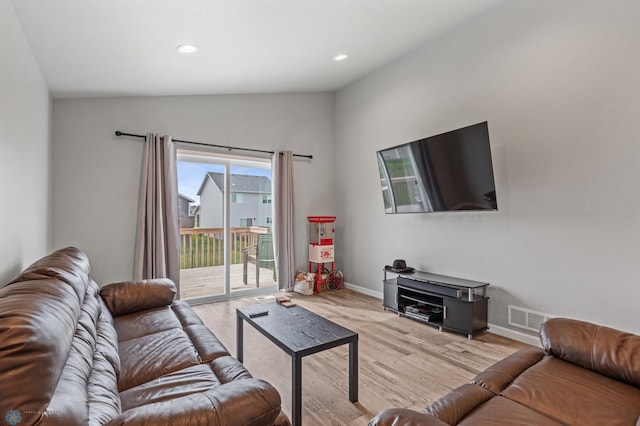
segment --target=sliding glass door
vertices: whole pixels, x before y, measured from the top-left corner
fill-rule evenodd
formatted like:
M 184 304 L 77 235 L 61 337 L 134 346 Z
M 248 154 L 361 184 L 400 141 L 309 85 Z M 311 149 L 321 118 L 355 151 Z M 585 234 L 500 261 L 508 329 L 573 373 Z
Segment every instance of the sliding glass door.
M 201 303 L 233 297 L 274 291 L 278 288 L 275 279 L 275 263 L 273 254 L 272 221 L 271 166 L 270 160 L 233 156 L 224 156 L 201 152 L 178 150 L 178 178 L 180 213 L 180 257 L 181 267 L 180 286 L 181 298 L 197 303 Z

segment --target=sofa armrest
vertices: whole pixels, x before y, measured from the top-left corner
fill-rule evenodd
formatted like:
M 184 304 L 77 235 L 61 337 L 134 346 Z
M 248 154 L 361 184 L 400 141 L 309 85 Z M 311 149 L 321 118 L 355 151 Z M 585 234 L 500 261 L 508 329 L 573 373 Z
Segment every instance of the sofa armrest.
M 409 409 L 401 408 L 393 408 L 382 411 L 367 423 L 370 426 L 448 426 L 448 425 L 435 417 L 431 415 Z
M 269 424 L 273 423 L 280 414 L 281 404 L 280 396 L 276 389 L 264 380 L 253 378 L 230 381 L 205 393 L 211 399 L 222 425 Z
M 640 336 L 586 322 L 562 318 L 554 318 L 543 323 L 540 332 L 540 336 L 543 347 L 548 354 L 617 380 L 623 381 L 640 388 Z
M 209 390 L 163 401 L 148 404 L 129 409 L 109 421 L 108 426 L 121 425 L 187 425 L 192 426 L 255 425 L 268 425 L 273 424 L 280 414 L 280 397 L 276 390 L 266 382 L 259 379 L 252 378 L 239 380 L 214 387 Z
M 176 286 L 170 279 L 164 278 L 153 279 L 134 281 L 125 281 L 108 284 L 100 289 L 100 294 L 108 308 L 114 317 L 154 308 L 170 305 L 176 297 Z

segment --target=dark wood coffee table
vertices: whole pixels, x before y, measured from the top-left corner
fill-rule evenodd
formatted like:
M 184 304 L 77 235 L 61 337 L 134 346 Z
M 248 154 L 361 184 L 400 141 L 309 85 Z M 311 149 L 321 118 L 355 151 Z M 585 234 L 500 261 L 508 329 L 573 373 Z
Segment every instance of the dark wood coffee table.
M 345 344 L 349 343 L 349 400 L 356 403 L 358 399 L 358 334 L 299 306 L 286 308 L 274 302 L 247 306 L 236 310 L 237 316 L 237 359 L 243 363 L 243 320 L 251 325 L 279 347 L 292 357 L 292 422 L 294 426 L 301 425 L 302 391 L 302 357 Z

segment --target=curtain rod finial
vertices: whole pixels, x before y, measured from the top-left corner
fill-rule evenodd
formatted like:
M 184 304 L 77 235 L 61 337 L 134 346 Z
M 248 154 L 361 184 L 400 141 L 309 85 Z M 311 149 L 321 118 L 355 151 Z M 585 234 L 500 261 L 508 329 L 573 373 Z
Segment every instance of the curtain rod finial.
M 118 130 L 116 132 L 115 130 L 115 135 L 117 136 L 121 136 L 122 134 L 122 132 Z

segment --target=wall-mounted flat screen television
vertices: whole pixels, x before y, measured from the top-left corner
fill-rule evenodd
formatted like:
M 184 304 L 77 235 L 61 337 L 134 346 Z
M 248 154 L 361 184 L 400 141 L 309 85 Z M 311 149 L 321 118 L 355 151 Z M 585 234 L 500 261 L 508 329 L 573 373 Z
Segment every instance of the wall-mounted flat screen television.
M 402 213 L 489 210 L 497 210 L 497 203 L 487 121 L 477 124 L 378 151 L 377 156 L 385 213 Z

